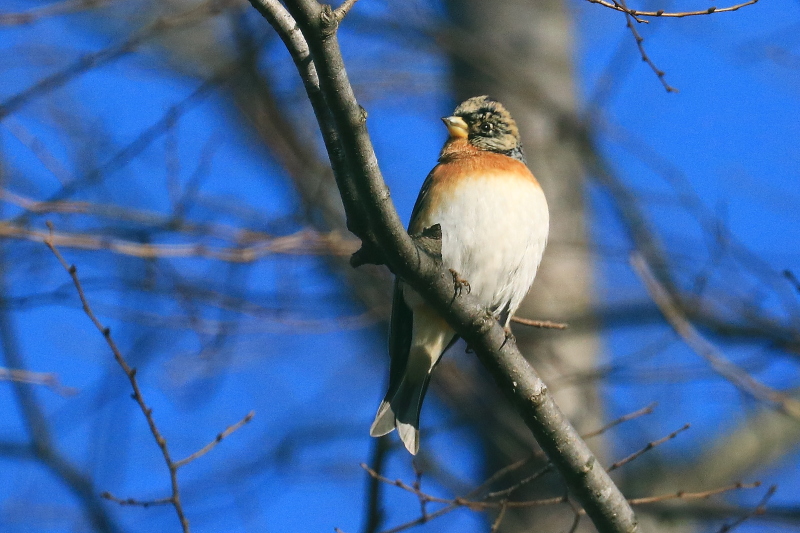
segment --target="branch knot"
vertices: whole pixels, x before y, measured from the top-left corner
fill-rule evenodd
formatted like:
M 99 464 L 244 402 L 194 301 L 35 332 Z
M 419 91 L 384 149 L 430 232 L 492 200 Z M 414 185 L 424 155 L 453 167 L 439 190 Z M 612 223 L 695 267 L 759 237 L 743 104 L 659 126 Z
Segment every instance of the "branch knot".
M 339 23 L 341 19 L 337 16 L 337 14 L 330 5 L 326 4 L 322 5 L 322 9 L 319 16 L 320 27 L 319 27 L 322 38 L 326 39 L 332 35 L 337 31 Z

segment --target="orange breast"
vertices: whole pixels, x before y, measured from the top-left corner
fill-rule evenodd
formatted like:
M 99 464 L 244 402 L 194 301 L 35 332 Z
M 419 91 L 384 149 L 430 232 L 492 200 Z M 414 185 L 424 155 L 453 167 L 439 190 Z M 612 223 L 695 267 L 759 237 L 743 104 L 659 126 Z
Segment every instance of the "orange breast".
M 496 181 L 497 187 L 506 187 L 533 186 L 540 188 L 537 180 L 524 163 L 507 156 L 490 152 L 466 148 L 464 149 L 450 150 L 446 147 L 438 164 L 431 172 L 424 197 L 420 199 L 419 210 L 409 229 L 411 233 L 418 233 L 424 228 L 420 227 L 425 224 L 425 213 L 437 210 L 442 202 L 446 202 L 452 196 L 455 189 L 469 181 L 478 179 Z

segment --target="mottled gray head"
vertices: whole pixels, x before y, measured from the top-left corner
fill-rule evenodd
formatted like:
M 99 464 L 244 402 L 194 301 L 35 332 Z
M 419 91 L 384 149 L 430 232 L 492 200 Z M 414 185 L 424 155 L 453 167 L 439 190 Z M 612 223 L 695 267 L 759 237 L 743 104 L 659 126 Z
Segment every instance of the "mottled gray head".
M 452 138 L 465 138 L 473 145 L 481 149 L 515 156 L 515 152 L 521 153 L 520 139 L 518 129 L 514 120 L 502 104 L 487 96 L 477 96 L 469 99 L 460 104 L 454 111 L 453 116 L 444 119 Z

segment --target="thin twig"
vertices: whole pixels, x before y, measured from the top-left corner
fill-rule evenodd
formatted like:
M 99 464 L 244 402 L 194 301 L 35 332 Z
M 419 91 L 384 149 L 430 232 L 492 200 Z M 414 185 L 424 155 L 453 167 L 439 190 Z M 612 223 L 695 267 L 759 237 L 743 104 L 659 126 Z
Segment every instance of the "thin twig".
M 646 24 L 650 22 L 641 18 L 636 12 L 629 9 L 626 7 L 624 0 L 612 0 L 613 4 L 635 20 L 638 23 L 644 23 Z
M 508 503 L 507 500 L 503 500 L 503 505 L 501 505 L 500 509 L 496 518 L 492 524 L 490 531 L 490 533 L 496 533 L 499 529 L 508 507 L 506 504 Z
M 612 421 L 600 428 L 591 432 L 582 435 L 582 438 L 587 439 L 600 435 L 612 428 L 620 424 L 645 415 L 651 414 L 654 410 L 657 403 L 655 402 L 641 409 L 622 416 Z
M 549 462 L 546 466 L 533 474 L 519 481 L 514 485 L 505 489 L 493 492 L 487 494 L 486 498 L 505 497 L 510 496 L 511 494 L 524 485 L 536 480 L 553 470 L 553 464 Z M 656 404 L 654 403 L 646 407 L 623 416 L 611 422 L 604 427 L 582 436 L 585 439 L 599 435 L 611 428 L 617 425 L 644 415 L 652 413 Z M 505 468 L 510 469 L 515 469 L 532 459 L 532 457 L 513 464 Z M 504 474 L 506 471 L 501 470 Z
M 703 10 L 683 12 L 667 12 L 663 10 L 651 11 L 642 11 L 629 9 L 616 2 L 610 2 L 606 0 L 587 0 L 588 2 L 601 5 L 611 9 L 629 14 L 633 16 L 646 17 L 678 18 L 709 15 L 715 13 L 722 13 L 735 11 L 744 7 L 756 4 L 759 0 L 749 0 L 745 2 L 724 8 L 710 7 Z
M 563 330 L 568 328 L 570 326 L 566 323 L 562 323 L 546 320 L 540 320 L 530 319 L 514 316 L 510 319 L 513 322 L 537 328 L 550 329 Z
M 658 281 L 643 258 L 637 254 L 631 257 L 631 264 L 644 283 L 651 297 L 661 311 L 667 321 L 688 346 L 711 365 L 712 369 L 744 393 L 758 400 L 773 404 L 778 410 L 796 419 L 800 419 L 800 401 L 786 395 L 758 381 L 738 366 L 726 359 L 720 351 L 709 341 L 703 337 L 684 315 L 669 293 Z
M 0 381 L 10 381 L 45 386 L 61 396 L 71 396 L 77 394 L 78 390 L 74 388 L 62 386 L 57 375 L 53 373 L 32 372 L 32 371 L 0 367 Z
M 93 311 L 86 296 L 75 265 L 68 264 L 54 243 L 53 237 L 54 229 L 52 223 L 47 222 L 51 235 L 44 241 L 64 269 L 70 276 L 76 289 L 85 313 L 105 339 L 117 362 L 127 376 L 133 391 L 132 397 L 136 402 L 145 417 L 151 433 L 161 452 L 170 474 L 171 488 L 171 495 L 167 498 L 146 501 L 133 499 L 120 499 L 106 492 L 101 496 L 122 505 L 134 505 L 143 506 L 171 504 L 175 510 L 184 533 L 190 533 L 189 521 L 183 509 L 177 475 L 178 469 L 211 450 L 226 437 L 244 425 L 252 419 L 255 412 L 251 412 L 240 421 L 218 434 L 215 440 L 190 456 L 180 461 L 173 461 L 166 439 L 159 430 L 152 415 L 153 411 L 147 404 L 142 393 L 136 376 L 137 370 L 129 365 L 112 337 L 110 328 L 103 325 Z
M 14 224 L 0 223 L 0 237 L 19 239 L 43 243 L 50 242 L 60 247 L 88 250 L 101 250 L 121 255 L 146 259 L 161 258 L 189 258 L 193 257 L 235 263 L 251 263 L 269 255 L 337 255 L 344 256 L 352 254 L 358 247 L 357 240 L 344 238 L 338 231 L 325 234 L 305 229 L 292 234 L 278 237 L 252 234 L 247 237 L 256 243 L 251 245 L 223 246 L 209 246 L 202 242 L 174 244 L 145 243 L 90 234 L 41 231 Z
M 733 530 L 753 516 L 764 514 L 768 502 L 777 490 L 777 485 L 772 485 L 767 491 L 757 506 L 749 513 L 743 516 L 731 523 L 723 525 L 718 531 L 718 533 L 726 533 Z
M 472 498 L 482 493 L 507 474 L 521 468 L 535 459 L 544 457 L 543 453 L 539 452 L 533 454 L 526 458 L 515 462 L 500 469 L 493 474 L 488 478 L 479 486 L 474 489 L 467 494 L 467 498 Z
M 566 501 L 566 497 L 562 496 L 551 498 L 511 502 L 505 500 L 496 502 L 492 501 L 479 500 L 475 500 L 462 497 L 448 498 L 442 498 L 425 493 L 419 489 L 406 483 L 399 479 L 391 480 L 369 468 L 367 465 L 362 463 L 361 467 L 365 469 L 370 475 L 385 483 L 396 486 L 428 502 L 446 504 L 457 507 L 464 507 L 474 510 L 499 509 L 503 506 L 518 508 L 551 505 L 561 503 Z M 424 515 L 429 518 L 434 516 L 436 513 Z
M 238 422 L 230 426 L 216 436 L 216 438 L 208 444 L 199 450 L 184 459 L 175 462 L 175 467 L 179 468 L 193 461 L 209 452 L 228 436 L 250 422 L 255 415 L 255 411 L 250 411 L 245 417 Z
M 113 354 L 116 361 L 123 370 L 129 381 L 133 392 L 132 396 L 142 412 L 146 420 L 150 430 L 161 452 L 170 474 L 172 493 L 168 500 L 174 507 L 184 533 L 190 533 L 189 523 L 182 506 L 179 484 L 177 478 L 177 469 L 172 459 L 166 440 L 158 428 L 152 415 L 152 410 L 145 401 L 136 377 L 136 369 L 129 366 L 111 335 L 111 330 L 102 324 L 94 313 L 88 301 L 77 273 L 76 265 L 69 265 L 54 244 L 52 238 L 47 238 L 45 243 L 71 277 L 80 299 L 85 313 L 105 339 Z M 53 224 L 48 221 L 48 227 L 53 231 Z
M 581 519 L 583 514 L 583 510 L 576 505 L 571 499 L 567 499 L 567 502 L 571 508 L 574 514 L 573 523 L 567 533 L 575 533 L 580 524 Z
M 664 443 L 675 438 L 680 433 L 690 428 L 690 424 L 687 423 L 679 429 L 660 439 L 647 443 L 643 448 L 623 459 L 614 463 L 608 467 L 607 471 L 610 472 L 634 460 L 643 454 Z
M 377 481 L 400 488 L 413 494 L 421 501 L 446 504 L 446 506 L 431 513 L 423 512 L 420 517 L 383 531 L 380 533 L 397 533 L 428 522 L 459 508 L 466 508 L 476 512 L 482 512 L 492 509 L 498 509 L 498 516 L 492 524 L 492 532 L 501 521 L 507 509 L 568 503 L 576 515 L 569 532 L 574 532 L 577 528 L 582 516 L 586 515 L 586 511 L 575 504 L 567 495 L 552 498 L 511 502 L 507 497 L 495 502 L 487 500 L 495 494 L 503 494 L 503 492 L 493 493 L 480 500 L 470 499 L 477 493 L 482 492 L 481 488 L 471 491 L 467 497 L 457 497 L 450 499 L 438 497 L 422 492 L 417 484 L 409 485 L 400 480 L 391 480 L 362 464 L 362 468 Z M 749 484 L 740 482 L 727 486 L 705 491 L 693 492 L 682 491 L 654 496 L 630 499 L 626 501 L 631 505 L 646 505 L 677 499 L 689 501 L 707 499 L 713 496 L 739 490 L 758 488 L 762 484 L 758 481 Z M 763 513 L 763 503 L 747 516 Z M 668 437 L 655 442 L 651 448 L 674 436 L 677 432 Z M 518 467 L 520 462 L 512 466 Z M 640 455 L 644 452 L 636 452 Z
M 486 498 L 491 498 L 503 496 L 509 496 L 521 487 L 541 477 L 554 470 L 554 465 L 551 463 L 548 464 L 533 474 L 524 478 L 513 485 L 505 489 L 489 493 Z
M 385 517 L 385 515 L 382 505 L 382 487 L 385 485 L 373 477 L 368 475 L 367 496 L 364 511 L 365 513 L 363 531 L 365 533 L 377 533 Z M 371 462 L 373 470 L 377 472 L 382 472 L 386 461 L 390 446 L 388 438 L 384 436 L 373 440 L 372 449 L 373 447 Z
M 677 93 L 678 89 L 668 84 L 665 79 L 665 72 L 657 67 L 646 52 L 643 43 L 644 39 L 634 26 L 633 21 L 642 22 L 642 20 L 638 18 L 636 14 L 627 9 L 624 0 L 619 0 L 619 5 L 625 13 L 626 23 L 634 38 L 642 59 L 651 69 L 656 75 L 668 93 Z
M 28 148 L 31 152 L 55 178 L 59 181 L 62 186 L 66 185 L 72 178 L 71 174 L 64 166 L 58 158 L 48 149 L 45 142 L 40 138 L 35 135 L 19 121 L 12 117 L 6 117 L 3 123 L 4 128 L 20 142 Z
M 739 490 L 758 488 L 762 483 L 757 481 L 749 484 L 739 482 L 732 485 L 715 489 L 704 491 L 696 492 L 676 491 L 678 492 L 646 497 L 629 499 L 630 505 L 640 505 L 656 503 L 674 499 L 693 500 L 707 499 L 712 496 Z
M 85 11 L 99 6 L 111 0 L 62 0 L 62 1 L 44 5 L 19 12 L 0 13 L 0 26 L 22 25 L 29 24 L 40 20 L 44 18 Z
M 423 473 L 421 469 L 419 469 L 416 461 L 413 461 L 412 464 L 415 475 L 415 479 L 412 486 L 417 495 L 420 507 L 420 515 L 423 519 L 427 519 L 428 514 L 427 505 L 430 501 L 427 496 L 421 489 L 421 482 Z
M 173 500 L 171 497 L 152 500 L 139 500 L 131 498 L 118 498 L 106 490 L 99 495 L 103 498 L 112 501 L 122 506 L 137 506 L 145 508 L 152 506 L 173 505 Z
M 220 222 L 200 221 L 200 222 L 184 219 L 177 220 L 173 214 L 165 214 L 144 209 L 137 209 L 118 205 L 77 200 L 40 201 L 6 189 L 0 189 L 0 200 L 15 205 L 30 213 L 39 214 L 51 214 L 49 213 L 87 215 L 117 221 L 123 221 L 161 230 L 168 227 L 175 232 L 234 241 L 240 243 L 257 242 L 265 238 L 274 238 L 270 234 L 237 225 Z M 126 160 L 133 159 L 139 152 L 126 152 L 121 158 Z M 189 110 L 184 107 L 173 106 L 174 113 L 183 113 Z M 6 220 L 3 225 L 21 226 L 21 224 L 11 223 Z M 155 140 L 154 132 L 147 136 L 148 140 Z M 65 246 L 56 239 L 55 244 L 60 247 Z M 159 120 L 158 125 L 163 126 L 165 121 Z M 68 181 L 79 179 L 70 176 Z M 8 119 L 3 124 L 8 126 Z M 65 235 L 75 235 L 70 232 Z

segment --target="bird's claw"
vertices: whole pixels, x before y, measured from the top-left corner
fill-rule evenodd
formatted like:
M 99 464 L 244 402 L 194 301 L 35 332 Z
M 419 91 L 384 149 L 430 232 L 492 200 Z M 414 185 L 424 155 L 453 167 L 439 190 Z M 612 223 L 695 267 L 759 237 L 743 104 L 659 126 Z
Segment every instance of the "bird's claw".
M 454 287 L 454 296 L 457 297 L 461 295 L 465 287 L 468 295 L 471 291 L 471 287 L 468 281 L 460 277 L 457 271 L 451 268 L 449 270 L 452 276 Z

